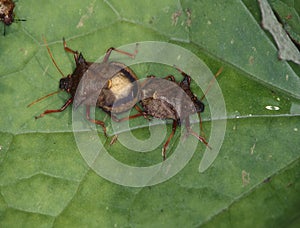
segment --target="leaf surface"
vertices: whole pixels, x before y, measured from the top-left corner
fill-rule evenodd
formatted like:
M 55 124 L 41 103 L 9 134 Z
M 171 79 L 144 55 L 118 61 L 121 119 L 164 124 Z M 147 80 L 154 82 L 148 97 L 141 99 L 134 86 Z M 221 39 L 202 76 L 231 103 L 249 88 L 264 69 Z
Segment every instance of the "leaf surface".
M 276 46 L 269 34 L 260 27 L 260 13 L 257 2 L 245 0 L 213 1 L 195 1 L 191 0 L 173 1 L 88 1 L 49 1 L 20 1 L 16 2 L 15 14 L 20 18 L 26 18 L 25 22 L 14 23 L 6 29 L 7 35 L 0 37 L 0 100 L 2 105 L 0 111 L 0 226 L 49 227 L 54 226 L 147 227 L 162 226 L 167 227 L 182 226 L 189 227 L 202 226 L 249 226 L 253 224 L 264 226 L 282 226 L 299 224 L 299 194 L 300 102 L 300 69 L 298 65 L 278 60 Z M 110 182 L 97 175 L 84 161 L 76 144 L 72 130 L 72 109 L 35 120 L 34 116 L 38 115 L 46 109 L 61 107 L 68 98 L 67 94 L 61 93 L 27 108 L 32 101 L 58 89 L 58 83 L 61 76 L 52 63 L 42 38 L 44 35 L 57 63 L 65 75 L 71 73 L 75 66 L 73 56 L 63 50 L 62 37 L 66 38 L 69 47 L 82 53 L 88 61 L 96 61 L 111 46 L 118 47 L 126 44 L 147 41 L 164 41 L 186 48 L 203 60 L 214 74 L 222 65 L 225 69 L 217 79 L 225 100 L 227 115 L 222 116 L 227 122 L 225 138 L 219 155 L 211 166 L 202 174 L 198 171 L 205 146 L 199 143 L 191 161 L 175 176 L 162 184 L 141 188 L 125 187 Z M 111 146 L 99 129 L 100 140 L 115 159 L 131 166 L 149 166 L 161 162 L 161 145 L 150 153 L 137 153 L 117 142 Z M 152 74 L 163 78 L 172 72 L 178 80 L 180 76 L 175 70 L 150 63 L 132 66 L 139 78 Z M 144 127 L 148 122 L 142 118 L 131 120 L 132 124 L 138 128 L 131 132 L 138 138 L 144 140 L 149 137 L 149 129 Z M 202 115 L 204 132 L 208 138 L 211 126 L 209 104 L 204 100 L 207 110 Z M 170 145 L 168 157 L 180 142 L 180 131 L 177 131 Z M 103 119 L 110 129 L 110 118 L 100 110 L 96 117 Z M 199 97 L 203 93 L 193 81 L 192 89 Z M 167 133 L 172 131 L 169 125 Z M 192 124 L 195 129 L 198 124 Z

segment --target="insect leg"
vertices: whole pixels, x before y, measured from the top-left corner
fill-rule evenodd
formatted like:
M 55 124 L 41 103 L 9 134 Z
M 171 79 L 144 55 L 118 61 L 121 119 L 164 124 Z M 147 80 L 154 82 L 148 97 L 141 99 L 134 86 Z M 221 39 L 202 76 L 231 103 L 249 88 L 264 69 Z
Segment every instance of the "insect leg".
M 101 126 L 106 137 L 107 137 L 105 123 L 103 121 L 99 120 L 92 119 L 90 116 L 90 106 L 87 105 L 86 108 L 86 116 L 87 120 L 91 122 Z
M 187 131 L 187 133 L 193 135 L 195 137 L 209 148 L 212 149 L 208 143 L 205 138 L 199 135 L 191 129 L 190 124 L 189 118 L 188 116 L 185 120 L 185 124 Z
M 177 121 L 175 120 L 173 120 L 172 129 L 172 131 L 164 145 L 162 149 L 162 155 L 164 161 L 166 158 L 166 151 L 170 141 L 174 135 L 177 127 Z
M 137 53 L 138 53 L 138 48 L 137 50 L 138 44 L 136 44 L 136 47 L 134 53 L 130 53 L 125 51 L 114 48 L 115 47 L 110 47 L 106 52 L 106 54 L 103 60 L 103 62 L 107 62 L 110 56 L 112 51 L 115 51 L 122 54 L 129 56 L 129 57 L 134 59 Z
M 188 133 L 194 136 L 195 137 L 204 144 L 210 149 L 213 149 L 211 147 L 208 143 L 204 137 L 198 135 L 197 133 L 190 129 L 188 129 Z
M 156 78 L 156 76 L 152 75 L 148 75 L 147 78 Z
M 71 98 L 69 99 L 68 99 L 66 103 L 59 109 L 53 110 L 47 110 L 43 112 L 43 113 L 38 116 L 35 117 L 35 119 L 41 118 L 42 117 L 47 114 L 59 112 L 65 111 L 64 110 L 72 103 L 73 99 Z
M 139 117 L 144 115 L 144 113 L 140 113 L 130 116 L 122 118 L 119 119 L 118 117 L 112 114 L 109 115 L 111 115 L 111 119 L 116 122 L 120 122 L 135 118 Z M 117 141 L 118 135 L 114 135 L 110 143 L 110 145 L 114 144 Z
M 201 134 L 203 138 L 205 138 L 205 134 L 203 130 L 202 120 L 201 116 L 201 112 L 198 112 L 199 124 L 200 130 L 200 134 Z
M 77 62 L 77 60 L 79 56 L 79 55 L 78 51 L 75 51 L 68 47 L 66 42 L 64 37 L 63 39 L 63 43 L 64 49 L 65 51 L 73 54 L 76 62 Z
M 112 120 L 114 120 L 116 122 L 120 122 L 136 118 L 142 116 L 146 119 L 149 120 L 148 115 L 147 117 L 147 113 L 146 113 L 137 105 L 134 106 L 134 108 L 140 113 L 138 113 L 134 115 L 122 118 L 119 119 L 118 117 L 110 113 Z
M 167 76 L 163 79 L 169 80 L 173 82 L 177 81 L 176 80 L 174 76 L 173 75 L 169 75 Z M 152 75 L 148 75 L 147 78 L 156 78 L 156 76 Z
M 118 137 L 117 133 L 116 135 L 113 136 L 110 142 L 110 145 L 112 145 L 117 141 Z
M 189 75 L 184 72 L 179 68 L 174 65 L 175 69 L 181 73 L 184 78 L 188 78 L 187 79 L 190 84 L 191 79 Z
M 148 117 L 147 113 L 142 110 L 138 105 L 136 105 L 134 106 L 137 111 L 141 114 L 142 114 L 145 119 L 150 120 Z
M 134 107 L 139 113 L 143 113 L 142 109 L 137 105 L 134 106 Z
M 120 119 L 116 116 L 112 114 L 111 115 L 112 120 L 114 120 L 116 122 L 120 122 L 125 121 L 131 119 L 138 118 L 136 117 L 144 116 L 144 113 L 138 113 L 136 114 L 131 116 L 120 118 Z
M 174 76 L 173 75 L 169 75 L 164 78 L 167 80 L 171 80 L 169 81 L 175 82 L 176 81 Z

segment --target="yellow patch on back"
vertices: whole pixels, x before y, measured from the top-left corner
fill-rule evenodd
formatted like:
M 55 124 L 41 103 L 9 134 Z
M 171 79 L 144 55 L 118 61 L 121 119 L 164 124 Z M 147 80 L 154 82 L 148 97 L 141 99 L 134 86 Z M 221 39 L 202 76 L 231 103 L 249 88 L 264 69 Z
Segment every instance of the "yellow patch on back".
M 124 74 L 120 73 L 119 73 L 111 79 L 111 85 L 110 89 L 113 94 L 115 95 L 116 99 L 120 99 L 124 97 L 127 97 L 132 91 L 133 84 L 131 82 Z

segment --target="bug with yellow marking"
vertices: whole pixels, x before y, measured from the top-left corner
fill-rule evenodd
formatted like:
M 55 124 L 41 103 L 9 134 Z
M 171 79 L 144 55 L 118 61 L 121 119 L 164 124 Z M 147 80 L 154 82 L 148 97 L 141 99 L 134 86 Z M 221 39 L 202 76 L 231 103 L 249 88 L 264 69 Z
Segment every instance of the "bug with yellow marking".
M 86 108 L 86 117 L 89 121 L 101 126 L 106 135 L 106 130 L 105 123 L 100 120 L 95 120 L 90 117 L 90 107 L 93 106 L 99 107 L 111 116 L 113 120 L 120 121 L 115 115 L 129 110 L 136 105 L 138 97 L 139 89 L 138 84 L 133 82 L 137 81 L 137 77 L 131 68 L 120 62 L 110 62 L 109 60 L 112 50 L 128 56 L 134 58 L 137 53 L 137 48 L 133 54 L 120 50 L 116 49 L 112 47 L 108 49 L 102 62 L 98 63 L 90 62 L 86 61 L 82 54 L 69 48 L 67 45 L 65 40 L 63 39 L 64 50 L 73 54 L 76 66 L 73 72 L 65 77 L 64 75 L 57 65 L 48 46 L 47 49 L 52 61 L 63 77 L 60 79 L 59 86 L 60 91 L 64 91 L 70 94 L 70 97 L 61 108 L 57 109 L 45 110 L 43 113 L 36 117 L 36 119 L 40 118 L 48 114 L 60 112 L 64 111 L 72 102 L 76 109 L 80 105 L 84 105 Z M 29 106 L 58 92 L 58 91 L 47 95 L 29 104 Z M 133 117 L 142 115 L 140 112 Z

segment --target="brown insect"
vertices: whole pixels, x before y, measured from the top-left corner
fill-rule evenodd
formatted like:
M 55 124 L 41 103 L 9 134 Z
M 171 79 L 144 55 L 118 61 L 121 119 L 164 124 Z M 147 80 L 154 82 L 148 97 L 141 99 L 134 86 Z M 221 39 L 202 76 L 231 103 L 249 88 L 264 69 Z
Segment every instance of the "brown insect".
M 191 82 L 191 77 L 176 67 L 183 77 L 183 79 L 180 83 L 176 82 L 174 76 L 170 75 L 162 79 L 157 78 L 153 75 L 149 76 L 142 84 L 141 89 L 141 96 L 140 98 L 143 109 L 144 116 L 150 116 L 161 119 L 173 119 L 172 131 L 162 149 L 162 154 L 164 161 L 166 158 L 166 151 L 178 125 L 184 123 L 188 134 L 195 136 L 199 140 L 207 146 L 210 147 L 204 137 L 200 136 L 191 129 L 189 116 L 195 113 L 198 113 L 200 120 L 200 127 L 202 130 L 202 125 L 200 115 L 200 113 L 204 111 L 204 105 L 201 100 L 205 97 L 206 91 L 202 98 L 198 99 L 191 90 L 190 86 Z M 221 68 L 215 77 L 216 77 L 220 74 L 222 69 Z
M 133 54 L 120 50 L 116 49 L 112 47 L 108 49 L 102 62 L 100 63 L 87 62 L 84 58 L 82 54 L 69 48 L 67 45 L 65 40 L 63 38 L 63 45 L 65 51 L 73 54 L 76 65 L 75 69 L 72 74 L 68 74 L 65 78 L 64 75 L 57 65 L 48 46 L 47 47 L 48 52 L 54 64 L 63 77 L 60 79 L 59 88 L 61 91 L 65 91 L 70 94 L 70 97 L 61 108 L 57 109 L 47 110 L 38 116 L 34 117 L 37 119 L 51 113 L 63 112 L 72 102 L 76 109 L 80 105 L 86 105 L 86 117 L 89 121 L 101 126 L 106 136 L 106 130 L 105 123 L 100 120 L 95 120 L 90 117 L 90 106 L 96 106 L 102 109 L 111 116 L 114 121 L 119 121 L 124 119 L 119 119 L 114 115 L 131 109 L 137 103 L 138 91 L 137 83 L 132 83 L 137 80 L 135 73 L 128 67 L 124 64 L 119 62 L 112 62 L 108 61 L 112 51 L 115 51 L 128 56 L 134 58 L 137 53 L 137 48 Z M 59 92 L 59 91 L 47 95 L 31 103 L 29 106 L 33 105 L 39 101 Z M 141 116 L 140 112 L 135 116 Z M 134 116 L 125 118 L 127 119 L 135 117 Z
M 23 19 L 15 19 L 14 17 L 14 13 L 13 11 L 15 7 L 15 5 L 14 1 L 10 0 L 0 0 L 0 22 L 1 20 L 4 24 L 4 31 L 3 35 L 5 35 L 6 31 L 5 27 L 10 25 L 15 21 L 26 21 Z

